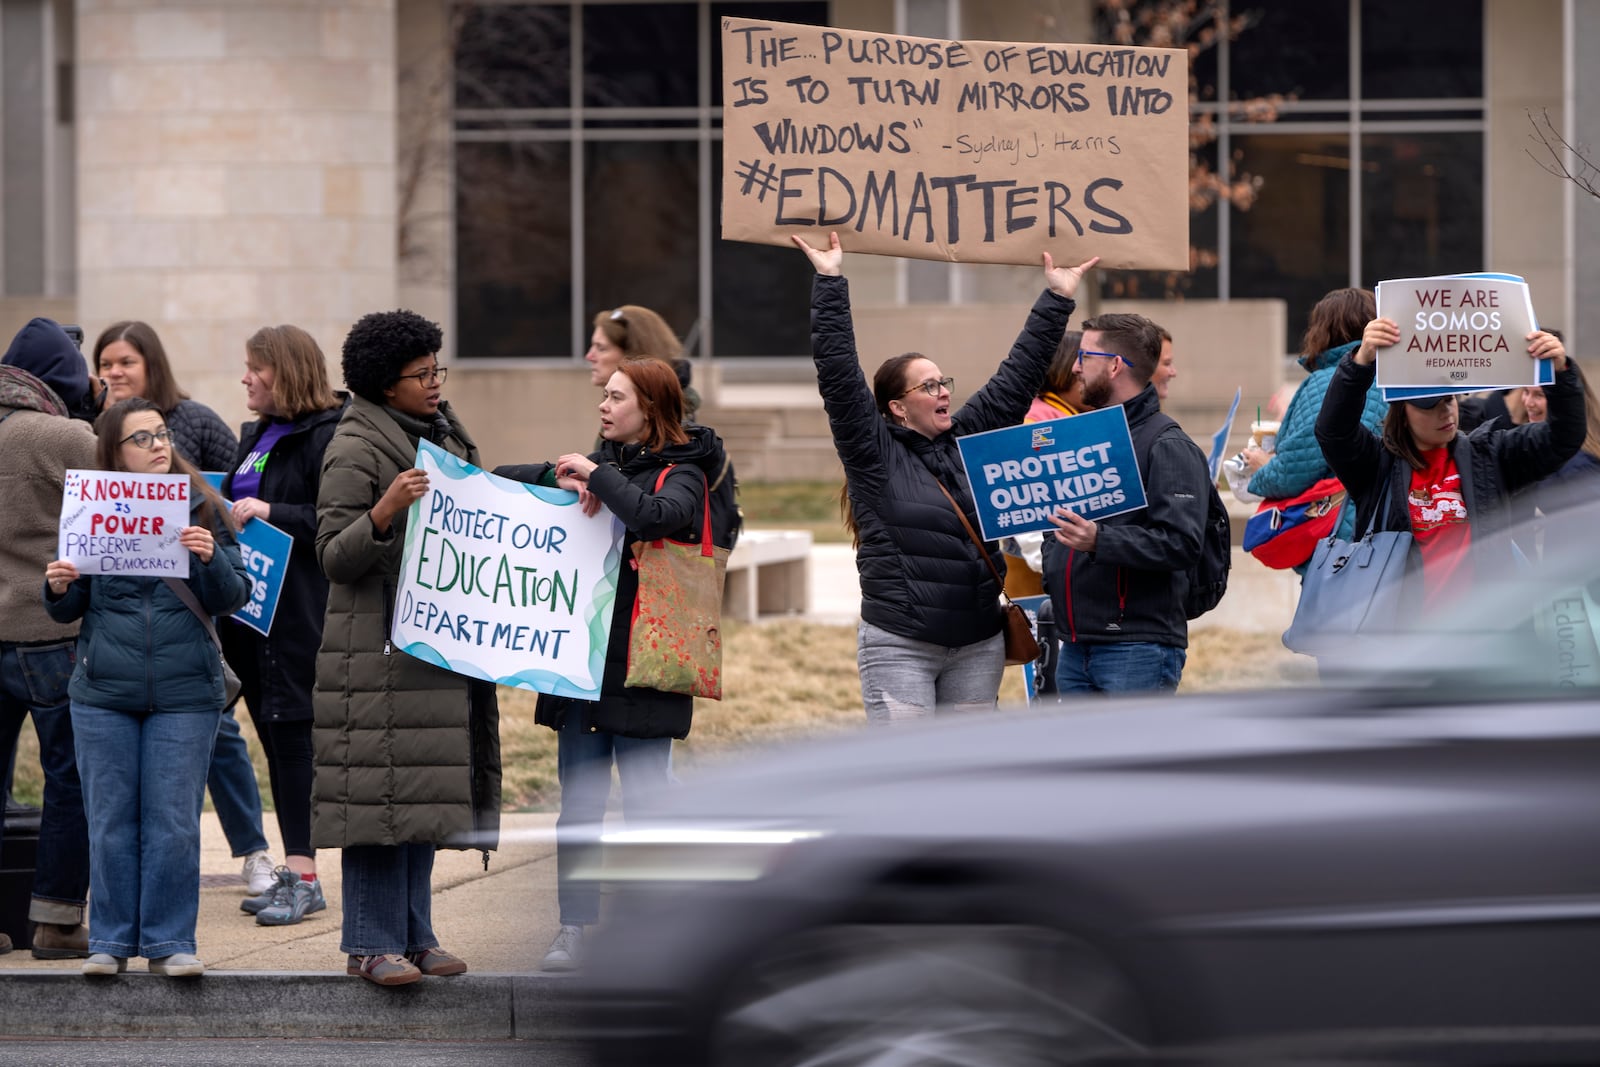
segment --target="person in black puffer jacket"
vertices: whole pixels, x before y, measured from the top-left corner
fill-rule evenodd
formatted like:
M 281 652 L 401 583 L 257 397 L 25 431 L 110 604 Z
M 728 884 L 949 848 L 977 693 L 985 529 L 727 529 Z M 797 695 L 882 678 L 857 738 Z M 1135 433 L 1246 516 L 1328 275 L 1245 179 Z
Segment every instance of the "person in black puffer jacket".
M 1359 536 L 1387 504 L 1379 529 L 1413 533 L 1411 566 L 1421 572 L 1423 608 L 1446 605 L 1452 590 L 1470 586 L 1474 562 L 1471 547 L 1513 524 L 1518 512 L 1513 493 L 1558 471 L 1584 444 L 1586 421 L 1582 391 L 1559 338 L 1544 331 L 1528 335 L 1530 357 L 1552 359 L 1556 374 L 1546 391 L 1548 420 L 1504 429 L 1486 424 L 1466 435 L 1458 430 L 1458 398 L 1454 395 L 1391 403 L 1381 438 L 1361 426 L 1360 417 L 1366 393 L 1375 377 L 1377 350 L 1399 342 L 1399 327 L 1389 318 L 1376 318 L 1367 325 L 1359 348 L 1343 360 L 1335 372 L 1316 423 L 1316 436 L 1326 458 L 1356 504 L 1355 530 Z M 1486 561 L 1497 570 L 1513 563 L 1508 559 Z
M 976 511 L 956 442 L 959 436 L 1020 424 L 1039 388 L 1075 305 L 1073 297 L 1083 274 L 1098 262 L 1098 256 L 1076 267 L 1056 267 L 1048 253 L 1043 256 L 1047 289 L 1036 301 L 1013 348 L 994 376 L 952 415 L 950 379 L 922 354 L 906 353 L 881 364 L 869 389 L 858 358 L 837 233 L 821 251 L 794 237 L 817 271 L 812 296 L 812 345 L 821 394 L 846 477 L 847 522 L 854 535 L 863 598 L 857 651 L 862 694 L 869 722 L 881 724 L 929 716 L 939 708 L 976 709 L 995 706 L 1004 665 L 1000 585 L 944 493 L 951 495 L 976 531 Z M 997 570 L 1005 567 L 997 544 L 982 548 Z
M 571 871 L 581 863 L 605 814 L 614 761 L 621 783 L 625 814 L 632 814 L 670 781 L 671 740 L 685 738 L 691 727 L 693 696 L 625 685 L 633 612 L 638 593 L 638 571 L 623 565 L 619 573 L 599 700 L 589 701 L 541 695 L 536 705 L 536 721 L 557 731 L 561 810 L 557 825 L 558 892 L 561 928 L 542 962 L 544 971 L 566 971 L 576 967 L 584 930 L 599 919 L 599 887 L 594 881 L 573 881 Z M 621 558 L 632 561 L 636 542 L 662 538 L 699 543 L 702 531 L 706 486 L 723 466 L 722 442 L 710 428 L 684 425 L 683 393 L 670 363 L 650 358 L 622 360 L 607 382 L 600 406 L 602 447 L 589 455 L 566 454 L 553 463 L 497 467 L 495 474 L 522 482 L 555 485 L 576 491 L 590 515 L 603 503 L 626 527 Z

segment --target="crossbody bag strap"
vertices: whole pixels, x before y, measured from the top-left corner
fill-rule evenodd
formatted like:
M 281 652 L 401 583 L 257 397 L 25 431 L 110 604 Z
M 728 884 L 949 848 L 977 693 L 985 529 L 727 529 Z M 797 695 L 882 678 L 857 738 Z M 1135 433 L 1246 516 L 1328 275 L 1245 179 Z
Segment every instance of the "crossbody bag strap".
M 962 510 L 949 492 L 938 478 L 934 478 L 935 483 L 950 503 L 967 534 L 976 546 L 1003 591 L 1004 582 L 985 547 Z
M 168 587 L 202 623 L 211 641 L 221 652 L 221 642 L 212 618 L 204 610 L 193 592 L 184 581 L 169 577 L 161 579 Z

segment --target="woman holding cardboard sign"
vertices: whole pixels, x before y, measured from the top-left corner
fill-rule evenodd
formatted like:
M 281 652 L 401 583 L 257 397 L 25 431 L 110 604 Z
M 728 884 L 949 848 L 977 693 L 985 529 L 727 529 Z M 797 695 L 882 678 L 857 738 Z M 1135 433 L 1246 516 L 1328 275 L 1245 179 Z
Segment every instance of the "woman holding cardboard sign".
M 643 669 L 646 656 L 631 656 L 642 606 L 641 587 L 654 573 L 641 550 L 646 542 L 666 540 L 703 545 L 709 523 L 713 546 L 721 535 L 714 505 L 706 500 L 707 485 L 726 464 L 721 441 L 710 428 L 685 425 L 683 392 L 671 364 L 657 358 L 623 359 L 607 380 L 599 407 L 602 446 L 591 455 L 565 454 L 554 463 L 498 468 L 495 473 L 521 481 L 555 485 L 576 491 L 591 515 L 603 502 L 626 528 L 620 569 L 599 699 L 594 702 L 540 695 L 535 720 L 557 731 L 561 810 L 556 829 L 561 928 L 541 963 L 545 971 L 570 971 L 578 966 L 585 930 L 599 919 L 600 893 L 595 881 L 573 879 L 572 872 L 583 861 L 604 818 L 614 763 L 620 778 L 625 812 L 630 814 L 670 782 L 671 742 L 690 733 L 694 697 L 687 691 L 666 691 L 667 681 Z M 668 582 L 653 591 L 671 591 Z
M 241 527 L 256 517 L 272 524 L 294 539 L 288 558 L 276 561 L 282 581 L 273 618 L 257 620 L 270 629 L 265 636 L 236 619 L 224 619 L 220 627 L 225 653 L 240 678 L 242 693 L 267 760 L 276 816 L 285 851 L 285 866 L 276 868 L 272 886 L 240 904 L 261 925 L 290 925 L 326 906 L 311 844 L 312 740 L 312 688 L 329 587 L 316 559 L 317 497 L 324 455 L 345 405 L 329 386 L 323 353 L 313 338 L 299 327 L 284 325 L 259 329 L 244 344 L 246 405 L 260 417 L 246 429 L 222 488 Z
M 427 975 L 457 975 L 468 969 L 463 961 L 440 948 L 431 923 L 431 877 L 436 847 L 483 849 L 497 847 L 500 783 L 496 688 L 403 654 L 389 640 L 409 506 L 428 492 L 428 476 L 413 465 L 422 439 L 472 464 L 480 462 L 475 444 L 441 395 L 447 372 L 437 362 L 443 336 L 439 326 L 408 310 L 367 314 L 352 327 L 344 343 L 341 360 L 346 383 L 355 395 L 326 448 L 317 501 L 316 559 L 331 583 L 314 689 L 312 846 L 342 849 L 343 951 L 348 955 L 346 973 L 383 986 L 410 984 Z
M 1075 305 L 1073 298 L 1082 276 L 1098 262 L 1098 256 L 1075 267 L 1056 267 L 1049 253 L 1042 254 L 1047 289 L 1036 301 L 1013 348 L 994 376 L 957 411 L 952 413 L 952 382 L 932 360 L 916 352 L 893 357 L 879 366 L 869 388 L 857 354 L 840 243 L 836 232 L 822 251 L 794 238 L 816 268 L 812 299 L 812 341 L 820 388 L 836 448 L 846 472 L 845 521 L 854 536 L 863 597 L 858 652 L 862 694 L 870 723 L 889 723 L 931 716 L 940 708 L 979 709 L 995 706 L 1004 667 L 998 547 L 978 544 L 968 531 L 979 524 L 955 438 L 1021 423 L 1038 391 Z
M 1360 346 L 1338 365 L 1315 423 L 1316 438 L 1330 466 L 1355 502 L 1354 531 L 1366 531 L 1381 514 L 1377 529 L 1412 534 L 1411 568 L 1420 567 L 1424 607 L 1444 602 L 1451 589 L 1471 583 L 1471 544 L 1510 525 L 1513 493 L 1557 471 L 1584 444 L 1586 422 L 1583 396 L 1560 339 L 1544 331 L 1528 334 L 1528 356 L 1553 360 L 1555 382 L 1547 388 L 1548 420 L 1507 429 L 1482 427 L 1468 435 L 1458 431 L 1458 396 L 1450 395 L 1391 402 L 1380 437 L 1362 426 L 1362 413 L 1381 350 L 1399 342 L 1399 327 L 1392 319 L 1375 318 L 1365 326 Z
M 145 955 L 152 973 L 189 977 L 204 974 L 204 964 L 194 955 L 199 896 L 200 816 L 208 770 L 224 699 L 224 675 L 209 615 L 228 615 L 248 601 L 251 583 L 230 530 L 226 503 L 174 449 L 162 413 L 150 402 L 137 397 L 116 404 L 97 419 L 97 465 L 103 470 L 189 475 L 192 524 L 180 530 L 179 541 L 191 554 L 188 579 L 108 574 L 82 575 L 70 560 L 53 560 L 46 569 L 45 606 L 60 623 L 82 618 L 77 662 L 68 690 L 90 839 L 91 871 L 89 958 L 83 966 L 84 975 L 109 976 L 123 972 L 130 956 Z

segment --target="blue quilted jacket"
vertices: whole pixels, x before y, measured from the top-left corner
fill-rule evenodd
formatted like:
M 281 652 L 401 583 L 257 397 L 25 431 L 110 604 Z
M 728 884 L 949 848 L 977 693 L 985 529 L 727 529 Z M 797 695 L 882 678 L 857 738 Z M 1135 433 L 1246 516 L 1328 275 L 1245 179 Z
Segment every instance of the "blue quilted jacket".
M 1344 356 L 1358 348 L 1357 341 L 1324 351 L 1302 362 L 1310 373 L 1294 394 L 1281 423 L 1274 455 L 1251 479 L 1248 491 L 1269 499 L 1293 497 L 1333 474 L 1315 437 L 1315 424 L 1334 371 Z M 1366 429 L 1378 435 L 1388 409 L 1381 391 L 1375 384 L 1368 391 L 1361 422 Z M 1353 534 L 1354 511 L 1347 499 L 1336 526 L 1337 537 L 1348 538 Z

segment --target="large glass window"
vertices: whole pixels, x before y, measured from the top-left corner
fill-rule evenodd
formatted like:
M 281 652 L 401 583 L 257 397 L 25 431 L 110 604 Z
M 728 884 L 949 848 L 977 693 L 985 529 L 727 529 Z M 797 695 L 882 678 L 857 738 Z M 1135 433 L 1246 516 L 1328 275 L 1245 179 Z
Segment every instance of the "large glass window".
M 823 25 L 833 6 L 823 0 L 603 0 L 533 3 L 481 0 L 456 4 L 455 101 L 458 348 L 461 357 L 579 357 L 595 312 L 625 302 L 654 307 L 684 337 L 691 356 L 803 356 L 806 351 L 807 265 L 788 248 L 721 241 L 721 19 L 729 15 Z M 1483 268 L 1484 0 L 1346 0 L 1304 5 L 1256 0 L 1228 7 L 1240 30 L 1197 51 L 1192 71 L 1195 129 L 1216 132 L 1195 150 L 1191 272 L 1122 272 L 1107 284 L 1118 296 L 1281 297 L 1289 304 L 1285 350 L 1295 349 L 1310 307 L 1328 289 L 1399 276 Z M 943 264 L 911 264 L 904 289 L 908 298 L 961 299 Z M 942 13 L 959 21 L 961 0 L 917 0 L 900 8 L 910 27 Z M 1214 30 L 1201 12 L 1190 28 L 1197 40 Z
M 679 2 L 509 3 L 486 1 L 456 4 L 455 99 L 458 354 L 462 357 L 578 357 L 585 349 L 594 312 L 629 302 L 653 308 L 680 334 L 690 355 L 805 355 L 809 268 L 791 249 L 720 242 L 721 94 L 720 18 L 736 16 L 815 24 L 827 22 L 827 2 Z

